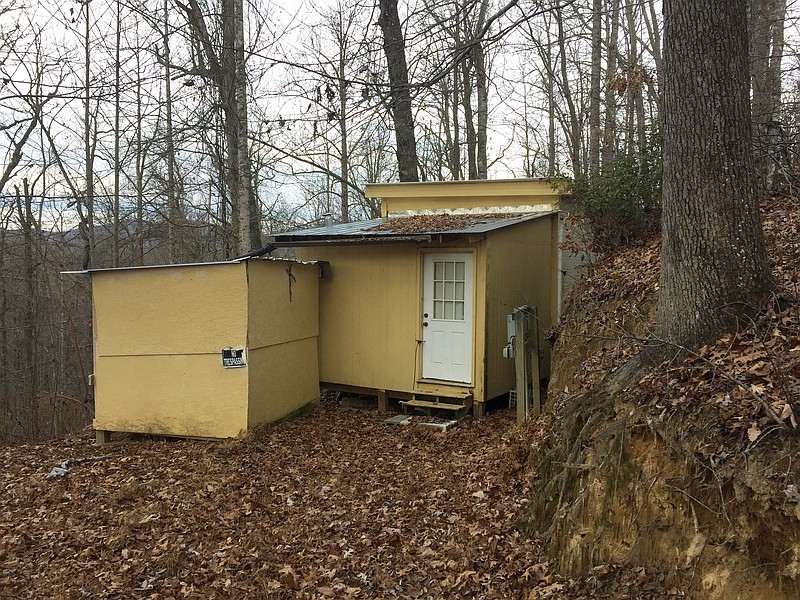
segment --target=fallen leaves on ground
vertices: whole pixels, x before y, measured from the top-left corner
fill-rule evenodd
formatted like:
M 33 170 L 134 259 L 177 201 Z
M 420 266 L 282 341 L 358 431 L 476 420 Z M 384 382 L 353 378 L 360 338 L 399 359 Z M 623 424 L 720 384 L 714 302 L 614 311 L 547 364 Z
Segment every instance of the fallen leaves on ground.
M 143 597 L 376 598 L 514 598 L 538 584 L 525 574 L 539 561 L 539 544 L 516 529 L 515 521 L 527 504 L 528 489 L 521 481 L 520 440 L 508 411 L 468 420 L 445 435 L 422 427 L 386 426 L 382 415 L 324 405 L 294 421 L 270 428 L 245 441 L 144 441 L 101 447 L 94 445 L 89 433 L 36 445 L 2 447 L 0 530 L 0 594 L 16 597 Z M 69 476 L 46 480 L 48 472 L 68 459 Z M 81 460 L 102 455 L 104 460 Z
M 746 327 L 701 348 L 679 365 L 666 364 L 648 373 L 630 393 L 630 400 L 650 406 L 655 415 L 667 420 L 678 411 L 714 410 L 719 432 L 738 434 L 728 441 L 733 445 L 751 444 L 777 425 L 800 433 L 800 274 L 800 198 L 776 195 L 761 202 L 762 219 L 770 266 L 777 285 L 775 301 Z M 579 286 L 574 301 L 577 307 L 553 333 L 553 337 L 578 334 L 583 340 L 584 354 L 573 379 L 579 383 L 557 391 L 556 403 L 571 394 L 585 393 L 610 372 L 620 367 L 643 347 L 644 341 L 653 335 L 659 276 L 660 239 L 655 237 L 599 259 L 589 276 Z
M 296 420 L 262 430 L 244 441 L 150 440 L 96 447 L 90 432 L 40 444 L 0 447 L 3 471 L 0 475 L 0 598 L 332 598 L 509 599 L 605 597 L 673 598 L 657 572 L 609 566 L 575 580 L 557 575 L 541 557 L 538 539 L 525 536 L 516 526 L 528 505 L 530 490 L 524 479 L 530 441 L 516 425 L 511 411 L 496 411 L 480 419 L 468 419 L 446 434 L 416 425 L 406 427 L 383 425 L 385 415 L 324 404 Z M 69 476 L 46 479 L 52 468 L 66 463 Z

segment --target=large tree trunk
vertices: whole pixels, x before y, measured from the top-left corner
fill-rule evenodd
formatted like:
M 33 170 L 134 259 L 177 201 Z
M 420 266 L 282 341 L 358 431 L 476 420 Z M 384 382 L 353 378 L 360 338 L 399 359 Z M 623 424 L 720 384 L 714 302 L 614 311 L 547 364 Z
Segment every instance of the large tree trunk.
M 136 84 L 135 88 L 137 117 L 135 158 L 136 162 L 135 176 L 136 194 L 134 252 L 134 265 L 144 266 L 144 174 L 146 166 L 146 152 L 143 147 L 143 139 L 142 124 L 143 120 L 142 101 L 142 74 L 140 62 L 140 54 L 136 53 Z
M 547 42 L 545 48 L 546 78 L 545 85 L 547 104 L 548 125 L 547 146 L 548 167 L 547 174 L 548 177 L 555 177 L 557 169 L 557 151 L 556 128 L 556 113 L 557 107 L 555 95 L 555 68 L 552 50 L 553 46 L 550 31 L 550 26 L 546 30 L 547 36 Z
M 396 152 L 400 181 L 419 181 L 418 164 L 411 99 L 405 50 L 405 43 L 397 7 L 397 0 L 379 0 L 380 15 L 377 22 L 383 33 L 383 44 L 386 57 L 390 84 L 391 112 L 395 128 L 396 144 Z
M 201 61 L 208 62 L 203 74 L 211 78 L 217 90 L 223 114 L 227 170 L 225 176 L 232 210 L 230 233 L 235 233 L 235 247 L 241 255 L 260 245 L 260 213 L 251 184 L 251 166 L 248 148 L 247 103 L 247 89 L 244 51 L 243 0 L 221 0 L 222 49 L 216 46 L 210 36 L 197 0 L 188 0 L 188 5 L 176 0 L 187 16 L 188 22 L 202 49 Z M 232 246 L 231 240 L 227 240 L 226 247 Z
M 772 289 L 752 172 L 746 0 L 664 0 L 664 72 L 663 235 L 657 334 L 669 343 L 694 348 L 736 327 L 739 316 L 758 310 Z
M 474 114 L 471 97 L 472 95 L 472 82 L 470 65 L 466 58 L 461 63 L 463 83 L 464 83 L 462 96 L 464 109 L 466 129 L 467 163 L 468 161 L 467 178 L 470 180 L 478 179 L 477 156 L 477 135 L 475 127 Z
M 233 9 L 234 21 L 234 60 L 235 64 L 234 87 L 236 132 L 238 171 L 238 199 L 237 203 L 239 211 L 239 251 L 243 254 L 262 246 L 260 211 L 252 185 L 252 169 L 249 151 L 248 126 L 247 85 L 244 45 L 244 7 L 243 0 L 235 0 Z
M 116 0 L 115 7 L 116 16 L 115 39 L 115 75 L 114 98 L 114 188 L 112 236 L 113 238 L 112 267 L 120 267 L 120 173 L 121 169 L 120 156 L 120 123 L 121 67 L 120 59 L 121 39 L 121 0 Z
M 346 78 L 347 58 L 347 46 L 348 40 L 346 27 L 343 21 L 343 14 L 339 11 L 338 18 L 339 51 L 337 79 L 339 100 L 340 156 L 340 207 L 342 223 L 348 223 L 350 219 L 349 209 L 350 161 L 350 152 L 348 134 L 347 93 L 348 82 Z
M 32 208 L 32 192 L 27 179 L 23 179 L 23 190 L 21 194 L 19 187 L 15 186 L 16 204 L 19 224 L 23 234 L 23 296 L 24 306 L 20 344 L 17 355 L 22 358 L 20 368 L 22 388 L 22 397 L 18 407 L 18 414 L 14 417 L 23 423 L 23 433 L 26 439 L 36 439 L 38 432 L 38 412 L 36 404 L 38 388 L 37 376 L 38 366 L 35 350 L 37 316 L 36 279 L 36 265 L 34 261 L 34 240 L 35 226 Z
M 164 0 L 163 9 L 164 9 L 163 38 L 165 96 L 164 100 L 165 116 L 165 129 L 167 170 L 166 187 L 168 223 L 169 258 L 172 263 L 182 263 L 184 249 L 181 238 L 182 216 L 178 203 L 175 185 L 175 154 L 173 120 L 172 93 L 171 85 L 172 77 L 170 55 L 169 0 Z
M 91 72 L 90 49 L 90 36 L 91 26 L 90 19 L 91 15 L 89 3 L 87 1 L 86 8 L 84 38 L 84 56 L 85 60 L 84 67 L 84 141 L 85 179 L 85 195 L 87 238 L 87 256 L 84 260 L 86 268 L 97 266 L 94 216 L 94 155 L 92 139 L 92 124 L 90 104 L 90 76 Z

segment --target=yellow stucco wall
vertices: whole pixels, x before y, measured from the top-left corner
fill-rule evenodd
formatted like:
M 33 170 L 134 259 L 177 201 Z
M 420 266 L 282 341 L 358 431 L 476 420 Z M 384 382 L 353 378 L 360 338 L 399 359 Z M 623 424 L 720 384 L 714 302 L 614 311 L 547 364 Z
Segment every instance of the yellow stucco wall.
M 465 181 L 385 184 L 369 184 L 365 192 L 367 196 L 381 199 L 382 216 L 386 217 L 390 212 L 399 211 L 459 209 L 529 205 L 550 205 L 557 208 L 559 195 L 564 189 L 563 183 L 556 180 L 515 179 L 509 180 Z
M 332 275 L 320 281 L 320 327 L 319 350 L 320 379 L 325 382 L 372 388 L 411 391 L 415 380 L 417 339 L 419 327 L 420 293 L 419 289 L 420 267 L 416 246 L 403 245 L 368 245 L 332 247 L 298 248 L 298 257 L 331 261 Z
M 487 398 L 495 397 L 515 388 L 514 360 L 502 357 L 502 349 L 507 343 L 507 316 L 514 308 L 528 304 L 537 305 L 540 321 L 539 326 L 540 346 L 546 350 L 543 365 L 543 375 L 549 372 L 549 346 L 544 342 L 543 331 L 554 324 L 555 312 L 555 292 L 557 277 L 557 255 L 553 249 L 558 247 L 551 236 L 557 235 L 557 215 L 553 214 L 507 228 L 488 237 L 486 244 L 487 268 L 487 331 L 486 348 Z
M 431 393 L 428 385 L 417 385 L 421 370 L 421 356 L 417 340 L 421 339 L 422 289 L 422 252 L 471 252 L 475 254 L 474 328 L 476 343 L 473 359 L 474 384 L 474 398 L 483 400 L 483 370 L 484 326 L 483 291 L 485 283 L 479 244 L 468 247 L 424 246 L 405 244 L 301 248 L 297 249 L 298 259 L 328 260 L 331 264 L 332 276 L 320 281 L 320 325 L 319 348 L 320 380 L 327 383 L 412 393 Z M 458 396 L 462 390 L 448 390 L 446 386 L 436 386 L 437 394 Z
M 315 336 L 256 349 L 249 351 L 249 366 L 250 376 L 248 422 L 250 428 L 260 424 L 273 422 L 287 416 L 304 407 L 319 400 L 319 385 L 317 343 L 317 337 Z
M 223 347 L 245 347 L 247 342 L 247 297 L 245 263 L 92 272 L 95 340 L 95 428 L 101 430 L 217 437 L 236 436 L 247 429 L 247 369 L 222 369 L 220 352 Z
M 239 263 L 102 271 L 92 272 L 95 342 L 95 429 L 102 430 L 205 437 L 235 437 L 257 424 L 277 420 L 319 399 L 316 343 L 318 331 L 318 267 L 285 261 L 252 260 Z M 247 367 L 223 368 L 221 350 L 228 347 L 246 348 Z M 292 289 L 290 301 L 287 269 L 291 269 Z
M 295 340 L 317 336 L 319 331 L 318 311 L 319 293 L 319 266 L 314 264 L 305 264 L 283 260 L 257 260 L 248 262 L 248 286 L 247 299 L 250 316 L 249 331 L 249 346 L 251 350 Z
M 129 356 L 99 357 L 95 365 L 95 414 L 94 427 L 99 430 L 204 437 L 235 437 L 247 431 L 247 406 L 248 368 L 222 369 L 219 351 L 213 354 Z
M 231 346 L 244 346 L 247 338 L 247 283 L 244 263 L 101 271 L 92 273 L 97 352 L 102 355 L 199 354 L 210 353 L 219 354 L 221 342 Z
M 248 261 L 249 348 L 248 367 L 250 375 L 249 390 L 248 427 L 278 420 L 319 399 L 319 381 L 317 343 L 319 328 L 318 310 L 319 296 L 319 266 L 276 260 Z

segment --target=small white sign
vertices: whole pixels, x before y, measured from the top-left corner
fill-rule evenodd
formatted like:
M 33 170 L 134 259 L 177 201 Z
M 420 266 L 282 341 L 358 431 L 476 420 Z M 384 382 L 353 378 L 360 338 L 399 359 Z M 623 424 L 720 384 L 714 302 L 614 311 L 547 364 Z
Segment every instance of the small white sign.
M 224 368 L 238 368 L 246 366 L 245 352 L 244 348 L 226 348 L 222 350 L 222 363 Z

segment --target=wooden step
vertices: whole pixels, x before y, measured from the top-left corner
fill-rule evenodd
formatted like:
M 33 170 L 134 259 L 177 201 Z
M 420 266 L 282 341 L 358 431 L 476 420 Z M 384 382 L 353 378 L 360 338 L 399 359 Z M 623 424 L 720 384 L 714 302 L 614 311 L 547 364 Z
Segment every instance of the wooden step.
M 425 408 L 458 411 L 469 407 L 462 404 L 456 404 L 441 402 L 435 402 L 415 399 L 413 400 L 400 401 L 400 404 L 406 407 L 410 407 Z

